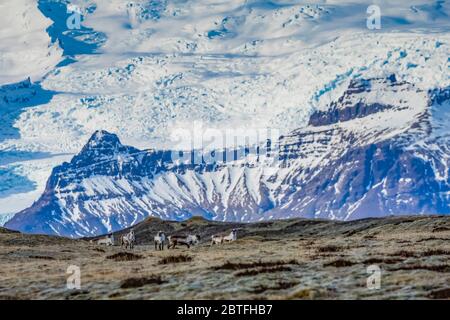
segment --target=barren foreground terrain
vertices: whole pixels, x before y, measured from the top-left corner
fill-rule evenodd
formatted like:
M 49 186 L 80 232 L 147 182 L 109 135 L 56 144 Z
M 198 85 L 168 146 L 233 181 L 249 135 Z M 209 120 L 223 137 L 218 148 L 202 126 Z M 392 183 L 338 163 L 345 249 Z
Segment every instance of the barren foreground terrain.
M 137 245 L 133 250 L 95 245 L 86 240 L 73 240 L 55 237 L 27 235 L 0 229 L 0 299 L 423 299 L 449 299 L 450 292 L 450 217 L 423 217 L 398 217 L 342 222 L 297 219 L 249 224 L 218 223 L 196 218 L 183 222 L 166 222 L 151 218 L 135 226 Z M 151 241 L 158 229 L 170 234 L 196 233 L 201 235 L 202 243 L 189 249 L 182 247 L 156 252 Z M 238 227 L 238 238 L 236 242 L 210 247 L 209 239 L 212 233 L 228 231 Z M 66 285 L 68 276 L 67 271 L 70 265 L 79 266 L 81 273 L 81 289 L 69 290 Z M 381 268 L 381 280 L 379 289 L 368 289 L 367 284 L 369 265 Z M 116 242 L 121 234 L 115 234 Z

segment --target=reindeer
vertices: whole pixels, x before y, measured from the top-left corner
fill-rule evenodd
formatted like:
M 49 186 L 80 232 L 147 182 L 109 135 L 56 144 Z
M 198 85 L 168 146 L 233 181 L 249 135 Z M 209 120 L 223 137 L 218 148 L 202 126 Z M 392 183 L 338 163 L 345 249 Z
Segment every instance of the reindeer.
M 178 244 L 187 246 L 187 248 L 190 248 L 190 246 L 198 244 L 200 241 L 200 236 L 198 235 L 191 235 L 185 236 L 177 235 L 173 235 L 168 237 L 169 242 L 168 249 L 173 248 L 171 249 L 175 249 L 176 245 Z
M 108 234 L 108 236 L 104 238 L 99 239 L 95 242 L 99 245 L 114 246 L 114 238 L 113 234 Z
M 164 250 L 164 244 L 166 241 L 166 235 L 161 231 L 160 230 L 154 238 L 155 251 L 156 250 Z
M 222 244 L 225 242 L 229 242 L 236 241 L 237 239 L 237 229 L 232 229 L 232 230 L 228 235 L 226 234 L 222 234 L 212 235 L 211 240 L 211 246 L 215 245 L 216 244 Z
M 192 244 L 190 245 L 195 245 L 199 244 L 201 239 L 200 235 L 196 234 L 194 235 L 188 235 L 187 239 L 188 243 Z
M 121 239 L 121 246 L 125 246 L 126 249 L 131 248 L 129 249 L 133 249 L 134 248 L 135 238 L 134 230 L 133 229 L 127 234 L 122 236 Z
M 222 244 L 223 242 L 223 236 L 221 235 L 212 235 L 211 238 L 212 242 L 211 240 L 211 246 L 215 245 L 216 244 Z
M 226 242 L 232 242 L 237 240 L 237 229 L 232 229 L 232 230 L 229 235 L 225 236 L 224 235 L 223 241 Z

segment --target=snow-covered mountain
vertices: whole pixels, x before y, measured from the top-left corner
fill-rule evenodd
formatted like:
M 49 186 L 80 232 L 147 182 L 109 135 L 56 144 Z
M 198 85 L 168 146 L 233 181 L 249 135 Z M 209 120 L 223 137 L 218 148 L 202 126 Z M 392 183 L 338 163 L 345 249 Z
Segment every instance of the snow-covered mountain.
M 195 130 L 192 125 L 201 121 L 208 128 L 220 130 L 273 129 L 285 137 L 281 142 L 288 145 L 287 139 L 303 141 L 296 133 L 307 133 L 308 140 L 318 128 L 334 128 L 337 121 L 352 123 L 363 118 L 347 121 L 357 113 L 365 118 L 390 110 L 377 104 L 400 106 L 406 100 L 415 108 L 422 99 L 429 100 L 431 93 L 450 87 L 450 2 L 425 0 L 383 1 L 362 0 L 356 1 L 312 0 L 307 3 L 291 0 L 236 0 L 228 1 L 204 0 L 6 0 L 0 2 L 0 10 L 6 16 L 0 23 L 0 214 L 5 215 L 0 221 L 32 205 L 44 192 L 52 170 L 77 154 L 96 130 L 106 130 L 117 135 L 123 143 L 140 149 L 173 150 L 190 146 L 172 138 L 175 132 L 186 129 Z M 276 207 L 297 201 L 286 186 L 268 186 L 268 205 L 274 207 L 269 215 L 265 203 L 261 204 L 268 217 L 278 215 Z M 362 113 L 359 106 L 345 110 L 342 103 L 354 103 L 359 97 L 349 92 L 369 80 L 374 90 L 362 92 L 371 107 Z M 399 118 L 385 118 L 384 140 L 399 136 L 408 125 L 403 122 L 407 115 Z M 436 123 L 434 134 L 441 137 L 449 131 L 444 120 L 447 113 L 428 107 L 431 119 Z M 368 6 L 377 4 L 381 11 L 381 29 L 369 30 L 366 25 Z M 394 73 L 398 91 L 391 94 L 384 83 Z M 315 164 L 320 158 L 322 146 L 317 149 L 309 144 L 318 158 L 307 158 Z M 234 213 L 217 209 L 217 219 L 221 219 Z M 333 207 L 335 218 L 345 219 L 345 214 Z M 344 141 L 339 148 L 341 157 L 350 145 Z M 378 131 L 367 133 L 366 141 L 374 141 Z M 80 25 L 74 28 L 74 21 L 80 13 Z M 279 170 L 287 177 L 276 181 L 288 181 L 288 171 Z M 259 199 L 253 189 L 252 197 Z
M 142 150 L 122 145 L 116 135 L 98 130 L 72 161 L 54 169 L 43 196 L 30 208 L 16 215 L 6 226 L 27 232 L 79 236 L 96 235 L 121 229 L 134 224 L 151 215 L 167 219 L 185 219 L 197 214 L 213 220 L 250 222 L 266 219 L 300 217 L 337 219 L 346 220 L 374 216 L 410 214 L 450 214 L 450 133 L 449 128 L 450 88 L 427 91 L 400 80 L 393 75 L 387 78 L 352 80 L 340 98 L 329 105 L 327 110 L 313 112 L 307 127 L 292 132 L 276 141 L 270 141 L 273 150 L 278 150 L 271 162 L 267 162 L 267 148 L 259 150 L 259 157 L 252 153 L 224 161 L 192 163 L 193 157 L 186 157 L 184 161 L 175 161 L 172 151 Z

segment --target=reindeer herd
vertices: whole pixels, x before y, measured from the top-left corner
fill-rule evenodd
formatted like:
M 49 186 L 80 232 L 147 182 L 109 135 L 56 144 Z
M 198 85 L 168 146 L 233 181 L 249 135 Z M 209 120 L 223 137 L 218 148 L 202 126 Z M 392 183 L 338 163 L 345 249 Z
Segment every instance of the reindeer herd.
M 164 248 L 167 244 L 167 249 L 175 249 L 177 245 L 181 245 L 185 246 L 189 249 L 190 247 L 200 243 L 200 236 L 196 234 L 182 235 L 173 235 L 167 236 L 163 231 L 159 231 L 154 237 L 154 244 L 155 250 L 164 250 Z M 235 241 L 237 240 L 237 229 L 233 229 L 230 233 L 211 235 L 211 246 L 225 243 Z M 133 229 L 126 234 L 120 237 L 120 246 L 126 249 L 133 249 L 136 241 L 134 230 Z M 109 235 L 96 241 L 95 243 L 101 245 L 114 246 L 114 234 L 109 234 Z

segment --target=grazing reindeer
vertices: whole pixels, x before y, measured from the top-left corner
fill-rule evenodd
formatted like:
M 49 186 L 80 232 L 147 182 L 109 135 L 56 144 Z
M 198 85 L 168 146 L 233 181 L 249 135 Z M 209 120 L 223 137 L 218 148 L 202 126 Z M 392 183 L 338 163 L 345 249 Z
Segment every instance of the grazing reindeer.
M 224 235 L 223 241 L 225 242 L 229 242 L 236 241 L 237 239 L 237 229 L 232 229 L 232 230 L 229 235 L 225 236 Z
M 222 244 L 223 242 L 223 236 L 221 235 L 212 235 L 211 240 L 212 240 L 211 242 L 211 246 L 215 245 L 216 244 Z
M 109 234 L 107 237 L 103 238 L 100 239 L 95 242 L 99 245 L 114 246 L 114 238 L 113 234 Z
M 188 235 L 187 239 L 188 243 L 190 243 L 192 245 L 196 245 L 200 243 L 200 235 L 196 235 L 198 234 L 194 235 Z
M 224 234 L 213 235 L 211 238 L 211 246 L 215 245 L 216 244 L 222 244 L 225 242 L 229 242 L 236 241 L 237 239 L 237 229 L 232 229 L 232 230 L 228 235 Z
M 166 241 L 166 235 L 161 231 L 160 230 L 154 238 L 155 250 L 164 250 L 164 245 Z
M 127 234 L 122 236 L 121 241 L 121 246 L 125 246 L 126 249 L 130 248 L 131 249 L 135 248 L 134 247 L 135 239 L 135 235 L 133 230 L 132 230 Z
M 198 244 L 200 240 L 200 236 L 198 235 L 193 235 L 183 236 L 177 235 L 173 235 L 168 237 L 169 241 L 168 249 L 173 248 L 171 249 L 175 249 L 176 245 L 178 244 L 187 246 L 187 248 L 190 248 L 190 246 Z

